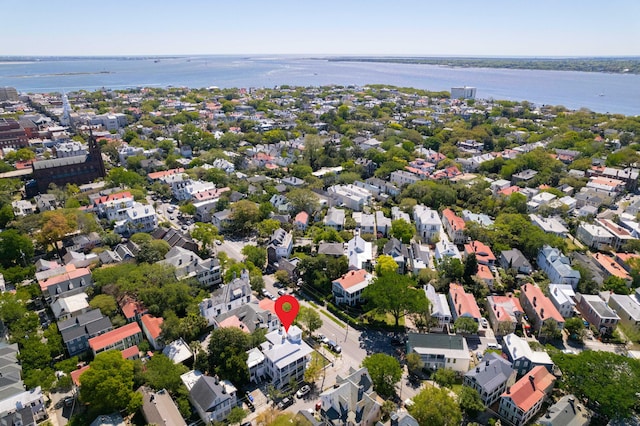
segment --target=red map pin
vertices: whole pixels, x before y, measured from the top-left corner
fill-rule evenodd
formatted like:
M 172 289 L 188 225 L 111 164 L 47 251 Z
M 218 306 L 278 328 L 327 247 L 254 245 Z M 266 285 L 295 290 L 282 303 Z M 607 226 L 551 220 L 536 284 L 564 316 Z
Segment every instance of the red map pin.
M 275 300 L 275 310 L 277 315 L 284 327 L 286 332 L 295 319 L 299 311 L 299 303 L 293 296 L 289 295 L 284 295 Z

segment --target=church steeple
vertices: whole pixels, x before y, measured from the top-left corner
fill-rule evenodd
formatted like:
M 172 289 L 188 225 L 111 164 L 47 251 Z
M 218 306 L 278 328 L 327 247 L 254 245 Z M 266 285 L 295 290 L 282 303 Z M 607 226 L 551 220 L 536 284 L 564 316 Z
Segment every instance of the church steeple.
M 100 146 L 95 137 L 92 130 L 90 128 L 89 140 L 88 142 L 89 154 L 91 161 L 95 164 L 99 171 L 100 176 L 104 177 L 106 175 L 104 163 L 101 151 Z
M 61 125 L 64 126 L 70 126 L 71 124 L 71 117 L 70 115 L 72 110 L 67 97 L 66 93 L 63 93 L 62 98 L 63 107 L 63 111 L 60 120 Z

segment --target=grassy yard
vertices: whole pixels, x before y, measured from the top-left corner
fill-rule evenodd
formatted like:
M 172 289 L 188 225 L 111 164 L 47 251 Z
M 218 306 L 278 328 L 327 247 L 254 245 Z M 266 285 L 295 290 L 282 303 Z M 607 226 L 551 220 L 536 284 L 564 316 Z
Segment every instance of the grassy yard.
M 381 323 L 385 324 L 389 326 L 395 326 L 395 319 L 392 314 L 386 313 L 387 314 L 374 312 L 370 312 L 366 314 L 365 313 L 364 317 L 367 324 L 372 324 Z M 399 326 L 404 327 L 405 323 L 403 316 L 399 321 Z

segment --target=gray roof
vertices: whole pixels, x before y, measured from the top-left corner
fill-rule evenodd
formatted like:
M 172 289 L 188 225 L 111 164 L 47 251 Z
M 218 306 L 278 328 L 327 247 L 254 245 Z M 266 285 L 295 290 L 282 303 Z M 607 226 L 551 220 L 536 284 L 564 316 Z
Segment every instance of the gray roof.
M 204 411 L 211 412 L 215 411 L 216 405 L 216 399 L 220 398 L 219 403 L 231 398 L 229 394 L 224 392 L 224 386 L 216 378 L 203 375 L 196 382 L 190 392 L 192 398 Z
M 590 422 L 590 412 L 572 395 L 566 395 L 548 409 L 547 413 L 543 416 L 539 418 L 539 423 L 546 426 L 587 426 Z
M 249 303 L 240 306 L 227 312 L 217 316 L 215 320 L 218 324 L 230 317 L 235 316 L 244 324 L 247 326 L 249 332 L 253 333 L 258 328 L 268 328 L 272 315 L 270 311 L 262 309 L 255 303 Z
M 45 160 L 35 161 L 33 164 L 33 168 L 34 170 L 50 168 L 66 166 L 70 165 L 79 164 L 85 163 L 88 155 L 85 154 L 77 156 L 67 157 Z
M 489 353 L 475 368 L 467 372 L 465 376 L 476 382 L 480 387 L 488 393 L 491 393 L 509 379 L 514 371 L 511 366 L 511 363 L 504 359 L 496 353 Z
M 440 349 L 461 350 L 465 349 L 464 341 L 464 337 L 460 335 L 437 334 L 433 333 L 410 333 L 407 334 L 407 345 L 412 348 L 419 347 L 436 348 Z
M 322 254 L 334 256 L 340 256 L 344 255 L 344 245 L 341 243 L 320 243 L 318 249 L 318 254 Z

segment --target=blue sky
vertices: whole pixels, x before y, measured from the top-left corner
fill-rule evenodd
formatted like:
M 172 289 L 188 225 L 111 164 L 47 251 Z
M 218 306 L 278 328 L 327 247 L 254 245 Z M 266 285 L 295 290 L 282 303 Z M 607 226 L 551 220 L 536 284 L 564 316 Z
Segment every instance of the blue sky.
M 321 0 L 186 0 L 182 1 L 148 0 L 111 1 L 75 0 L 56 1 L 46 0 L 18 1 L 0 0 L 3 15 L 1 55 L 144 55 L 199 54 L 297 54 L 526 56 L 640 56 L 640 0 L 538 0 L 534 1 L 478 0 L 386 0 Z

